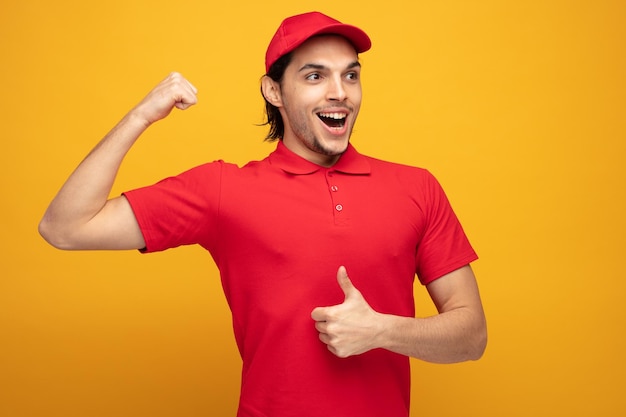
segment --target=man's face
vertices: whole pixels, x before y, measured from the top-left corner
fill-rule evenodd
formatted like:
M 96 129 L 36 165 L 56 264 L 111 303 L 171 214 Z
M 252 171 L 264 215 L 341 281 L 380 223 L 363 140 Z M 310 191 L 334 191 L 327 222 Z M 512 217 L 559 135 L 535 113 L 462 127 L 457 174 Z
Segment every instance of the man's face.
M 290 150 L 310 161 L 325 166 L 332 166 L 347 148 L 349 140 L 361 103 L 360 67 L 355 49 L 345 38 L 332 35 L 311 38 L 293 52 L 292 59 L 285 71 L 280 89 L 282 106 L 279 107 L 285 126 L 283 142 Z

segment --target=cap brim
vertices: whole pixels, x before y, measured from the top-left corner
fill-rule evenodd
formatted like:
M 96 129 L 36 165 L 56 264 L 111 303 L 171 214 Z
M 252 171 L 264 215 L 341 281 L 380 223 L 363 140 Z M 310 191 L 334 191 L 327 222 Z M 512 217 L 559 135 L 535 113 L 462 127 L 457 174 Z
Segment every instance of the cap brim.
M 360 29 L 354 26 L 343 24 L 335 24 L 333 25 L 329 25 L 318 30 L 311 34 L 311 38 L 313 36 L 325 34 L 334 34 L 342 36 L 349 40 L 353 45 L 358 53 L 365 52 L 371 48 L 371 41 L 368 35 Z

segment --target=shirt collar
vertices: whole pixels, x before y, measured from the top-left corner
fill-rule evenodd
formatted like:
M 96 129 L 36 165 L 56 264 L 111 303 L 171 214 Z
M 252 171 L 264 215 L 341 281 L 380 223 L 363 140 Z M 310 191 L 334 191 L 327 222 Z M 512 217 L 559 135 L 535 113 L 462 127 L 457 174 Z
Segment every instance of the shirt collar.
M 269 160 L 270 164 L 278 167 L 288 173 L 296 175 L 304 175 L 313 173 L 321 169 L 327 169 L 348 174 L 369 174 L 371 170 L 370 164 L 367 158 L 360 154 L 350 143 L 346 150 L 340 157 L 336 164 L 328 169 L 309 161 L 294 153 L 285 146 L 280 139 L 277 144 L 276 150 L 269 155 Z

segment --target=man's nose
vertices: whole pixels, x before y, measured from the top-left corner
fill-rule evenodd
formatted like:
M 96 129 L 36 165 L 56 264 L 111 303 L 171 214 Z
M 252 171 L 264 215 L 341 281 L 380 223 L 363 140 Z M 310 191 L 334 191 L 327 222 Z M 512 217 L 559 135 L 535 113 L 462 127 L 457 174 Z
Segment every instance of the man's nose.
M 344 101 L 347 95 L 346 93 L 346 89 L 344 88 L 343 81 L 341 77 L 334 77 L 330 79 L 328 87 L 327 98 L 330 101 Z

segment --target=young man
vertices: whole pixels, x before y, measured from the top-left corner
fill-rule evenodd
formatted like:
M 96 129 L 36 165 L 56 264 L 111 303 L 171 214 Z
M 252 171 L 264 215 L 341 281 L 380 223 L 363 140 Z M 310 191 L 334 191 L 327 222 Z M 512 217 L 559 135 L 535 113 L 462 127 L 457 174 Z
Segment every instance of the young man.
M 126 115 L 75 170 L 50 205 L 40 225 L 41 234 L 54 246 L 64 249 L 138 249 L 148 253 L 188 244 L 199 244 L 210 252 L 220 270 L 225 294 L 232 312 L 235 336 L 243 360 L 242 387 L 238 416 L 408 416 L 410 391 L 409 357 L 440 363 L 479 359 L 486 345 L 486 325 L 476 281 L 469 263 L 477 259 L 439 184 L 426 170 L 381 161 L 359 154 L 349 141 L 361 102 L 359 53 L 369 50 L 371 41 L 363 31 L 316 12 L 285 18 L 268 47 L 262 88 L 270 126 L 270 139 L 279 139 L 275 151 L 261 161 L 251 162 L 241 168 L 221 161 L 206 164 L 150 186 L 107 200 L 117 171 L 127 151 L 149 125 L 167 116 L 174 107 L 185 109 L 196 103 L 196 88 L 179 74 L 171 74 Z M 413 288 L 415 274 L 426 287 L 440 314 L 426 318 L 415 318 Z

